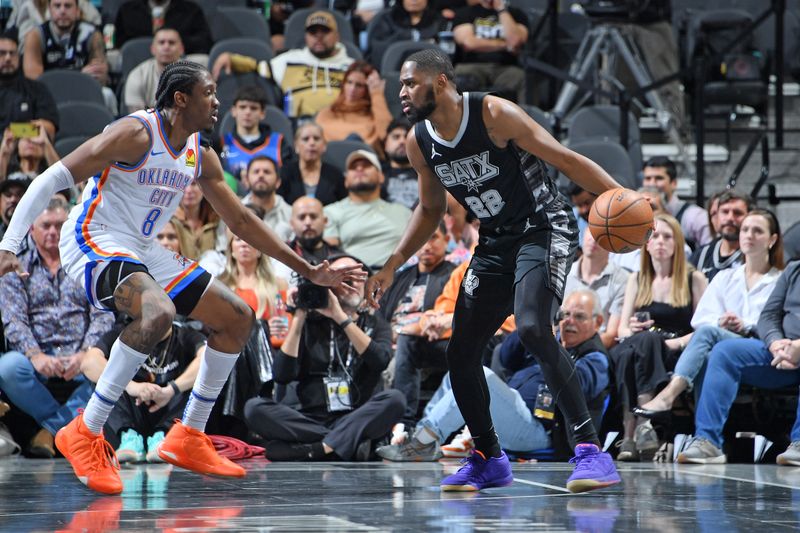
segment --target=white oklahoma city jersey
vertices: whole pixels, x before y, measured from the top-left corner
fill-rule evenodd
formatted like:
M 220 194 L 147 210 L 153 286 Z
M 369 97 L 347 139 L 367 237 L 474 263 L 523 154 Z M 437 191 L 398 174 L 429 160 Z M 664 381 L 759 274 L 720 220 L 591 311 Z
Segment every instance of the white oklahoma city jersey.
M 151 140 L 151 146 L 140 162 L 130 165 L 115 163 L 88 181 L 80 203 L 74 207 L 62 229 L 60 248 L 63 263 L 68 274 L 83 284 L 92 300 L 93 283 L 87 283 L 103 269 L 94 267 L 113 259 L 145 264 L 162 287 L 176 280 L 171 277 L 178 268 L 177 275 L 189 268 L 196 269 L 196 264 L 175 254 L 176 265 L 153 264 L 162 260 L 163 251 L 153 239 L 169 220 L 179 205 L 185 188 L 198 177 L 201 163 L 199 137 L 197 133 L 192 134 L 181 151 L 174 150 L 167 139 L 160 114 L 153 110 L 142 110 L 128 116 L 141 121 L 147 127 Z M 159 276 L 156 270 L 165 270 Z

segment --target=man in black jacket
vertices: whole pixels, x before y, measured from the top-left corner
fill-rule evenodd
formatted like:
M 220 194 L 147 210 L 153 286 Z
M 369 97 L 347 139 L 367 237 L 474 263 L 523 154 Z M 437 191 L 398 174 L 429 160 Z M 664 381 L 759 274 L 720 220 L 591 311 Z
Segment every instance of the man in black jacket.
M 11 33 L 0 34 L 0 102 L 4 102 L 0 109 L 0 131 L 5 130 L 11 122 L 29 122 L 35 119 L 40 119 L 48 135 L 53 139 L 59 121 L 59 117 L 55 101 L 45 85 L 35 80 L 27 79 L 22 73 L 20 66 L 19 44 L 15 35 Z
M 186 54 L 207 54 L 211 48 L 212 42 L 211 32 L 202 9 L 194 2 L 186 0 L 131 0 L 121 5 L 115 21 L 115 46 L 120 49 L 127 40 L 137 37 L 152 36 L 159 29 L 164 26 L 177 29 L 184 44 Z
M 394 390 L 373 393 L 391 357 L 391 330 L 385 320 L 378 315 L 358 312 L 363 303 L 364 282 L 354 283 L 356 294 L 339 289 L 328 292 L 328 306 L 311 311 L 298 308 L 281 349 L 275 356 L 273 372 L 276 383 L 298 382 L 297 393 L 301 406 L 299 410 L 280 404 L 269 398 L 253 398 L 245 405 L 245 417 L 249 427 L 266 440 L 266 457 L 271 460 L 329 460 L 334 456 L 346 461 L 368 458 L 360 444 L 377 439 L 386 434 L 402 415 L 404 404 L 402 394 Z M 361 263 L 350 256 L 331 257 L 332 265 L 341 266 Z
M 398 273 L 395 282 L 381 300 L 379 312 L 392 326 L 396 343 L 394 377 L 394 387 L 404 394 L 406 401 L 405 422 L 416 421 L 421 383 L 420 370 L 425 367 L 433 367 L 446 371 L 445 351 L 448 341 L 430 338 L 424 334 L 420 325 L 420 319 L 425 311 L 431 310 L 456 266 L 446 261 L 447 233 L 444 223 L 440 222 L 438 228 L 416 255 L 419 263 Z

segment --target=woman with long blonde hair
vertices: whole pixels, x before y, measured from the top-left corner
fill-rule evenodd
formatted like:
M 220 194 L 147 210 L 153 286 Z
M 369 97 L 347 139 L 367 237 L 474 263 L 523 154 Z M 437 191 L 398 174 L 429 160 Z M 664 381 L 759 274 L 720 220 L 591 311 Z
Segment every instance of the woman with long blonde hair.
M 276 315 L 276 300 L 280 297 L 284 303 L 288 286 L 287 281 L 275 275 L 268 256 L 255 249 L 243 240 L 231 233 L 227 247 L 225 271 L 219 277 L 220 281 L 236 292 L 255 312 L 257 318 L 267 320 L 273 337 L 273 344 L 279 344 L 274 341 L 283 337 L 288 330 L 288 325 L 284 318 Z
M 640 454 L 654 452 L 659 446 L 658 439 L 651 425 L 644 419 L 637 421 L 630 412 L 631 408 L 650 401 L 658 389 L 669 380 L 669 373 L 692 335 L 691 319 L 695 308 L 707 285 L 706 277 L 686 261 L 684 250 L 685 240 L 678 220 L 665 213 L 657 213 L 654 217 L 655 230 L 649 241 L 642 247 L 640 272 L 631 274 L 627 283 L 618 332 L 623 341 L 609 353 L 623 410 L 625 432 L 617 460 L 637 460 Z
M 679 359 L 669 383 L 653 400 L 634 409 L 634 414 L 653 419 L 667 417 L 676 398 L 685 390 L 700 383 L 695 382 L 704 369 L 711 350 L 719 341 L 753 336 L 761 313 L 784 267 L 783 247 L 780 227 L 776 216 L 770 210 L 755 208 L 744 217 L 739 234 L 739 247 L 744 257 L 744 264 L 722 270 L 714 277 L 700 301 L 692 319 L 695 332 Z M 700 396 L 696 387 L 695 397 Z

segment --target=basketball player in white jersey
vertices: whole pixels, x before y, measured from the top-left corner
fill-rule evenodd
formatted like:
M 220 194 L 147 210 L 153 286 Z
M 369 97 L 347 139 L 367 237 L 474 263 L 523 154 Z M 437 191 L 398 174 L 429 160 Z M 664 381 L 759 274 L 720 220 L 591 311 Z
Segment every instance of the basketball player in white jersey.
M 182 60 L 166 67 L 158 83 L 156 110 L 142 111 L 116 121 L 37 177 L 21 201 L 0 245 L 0 276 L 12 271 L 25 277 L 15 255 L 31 224 L 55 192 L 92 177 L 84 192 L 82 203 L 75 207 L 63 227 L 60 245 L 63 266 L 68 275 L 83 285 L 90 301 L 101 308 L 127 313 L 134 319 L 112 346 L 109 361 L 84 412 L 56 434 L 56 446 L 72 465 L 77 477 L 90 488 L 110 495 L 123 491 L 114 450 L 102 436 L 102 427 L 122 391 L 171 325 L 176 312 L 201 321 L 212 331 L 201 366 L 182 420 L 176 422 L 159 448 L 159 456 L 167 462 L 199 473 L 237 477 L 245 476 L 245 469 L 218 455 L 204 431 L 212 407 L 250 333 L 255 316 L 247 304 L 192 261 L 160 247 L 154 238 L 178 207 L 185 187 L 195 179 L 211 204 L 231 230 L 254 247 L 280 261 L 317 284 L 331 286 L 363 281 L 364 274 L 353 269 L 333 269 L 326 263 L 314 267 L 298 256 L 239 201 L 224 181 L 221 164 L 214 151 L 200 145 L 198 131 L 212 127 L 217 118 L 219 104 L 215 84 L 205 68 Z

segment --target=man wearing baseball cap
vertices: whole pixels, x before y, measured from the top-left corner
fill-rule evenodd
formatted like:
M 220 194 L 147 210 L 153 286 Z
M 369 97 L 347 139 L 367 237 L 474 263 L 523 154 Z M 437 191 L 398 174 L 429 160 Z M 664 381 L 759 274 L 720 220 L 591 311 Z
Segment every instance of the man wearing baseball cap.
M 325 207 L 325 214 L 329 220 L 325 232 L 325 240 L 331 244 L 339 246 L 349 253 L 361 258 L 368 266 L 379 265 L 383 263 L 397 244 L 412 212 L 403 205 L 384 201 L 380 197 L 384 177 L 379 159 L 373 152 L 366 150 L 356 150 L 349 155 L 346 160 L 345 186 L 348 191 L 348 197 Z
M 339 96 L 345 72 L 354 59 L 348 55 L 346 48 L 340 41 L 338 26 L 332 12 L 319 9 L 308 16 L 305 23 L 305 47 L 301 49 L 291 49 L 277 56 L 270 61 L 258 61 L 254 58 L 236 54 L 224 53 L 219 56 L 212 68 L 212 74 L 216 80 L 221 72 L 238 73 L 257 71 L 262 76 L 273 79 L 284 94 L 284 110 L 289 117 L 298 117 L 314 115 L 321 109 L 330 105 Z

